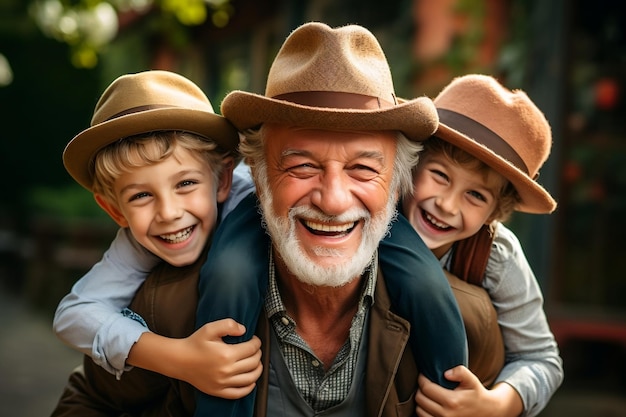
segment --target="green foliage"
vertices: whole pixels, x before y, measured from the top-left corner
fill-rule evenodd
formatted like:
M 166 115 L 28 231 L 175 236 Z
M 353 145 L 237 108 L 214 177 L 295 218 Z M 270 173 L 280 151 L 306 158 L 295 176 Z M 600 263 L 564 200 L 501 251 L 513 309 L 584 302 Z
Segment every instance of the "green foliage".
M 508 32 L 508 38 L 502 48 L 498 60 L 497 67 L 500 72 L 507 74 L 509 85 L 519 87 L 524 85 L 524 81 L 527 75 L 529 58 L 529 45 L 532 39 L 532 27 L 529 23 L 530 19 L 529 15 L 532 11 L 533 3 L 526 0 L 512 0 L 510 4 L 510 15 L 515 18 L 508 20 L 511 22 Z
M 486 5 L 483 0 L 458 0 L 455 5 L 455 11 L 466 19 L 466 28 L 462 36 L 457 36 L 454 41 L 445 57 L 446 65 L 456 73 L 463 73 L 474 63 L 485 34 Z
M 33 187 L 29 192 L 28 197 L 29 207 L 40 216 L 59 218 L 69 222 L 72 219 L 109 219 L 108 215 L 96 204 L 92 194 L 74 183 L 68 186 L 59 188 L 45 187 Z
M 98 57 L 116 38 L 120 29 L 120 16 L 130 17 L 131 24 L 146 20 L 158 21 L 155 25 L 147 24 L 146 27 L 156 28 L 156 34 L 165 39 L 171 39 L 179 43 L 190 43 L 190 37 L 185 35 L 190 27 L 210 23 L 217 27 L 223 27 L 227 25 L 233 12 L 230 0 L 33 0 L 30 5 L 30 15 L 45 35 L 70 46 L 72 64 L 78 68 L 94 68 L 98 63 Z M 155 33 L 147 33 L 145 38 L 147 42 Z

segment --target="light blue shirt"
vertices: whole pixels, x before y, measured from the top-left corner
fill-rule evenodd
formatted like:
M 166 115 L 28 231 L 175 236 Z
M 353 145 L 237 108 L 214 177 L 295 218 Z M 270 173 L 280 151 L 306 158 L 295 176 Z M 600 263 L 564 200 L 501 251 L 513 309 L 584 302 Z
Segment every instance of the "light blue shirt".
M 128 229 L 120 229 L 108 250 L 104 254 L 103 258 L 75 283 L 70 292 L 60 302 L 55 313 L 53 324 L 54 331 L 63 342 L 89 356 L 100 366 L 120 378 L 123 372 L 133 368 L 126 365 L 126 360 L 131 348 L 141 335 L 149 330 L 140 323 L 123 315 L 121 311 L 129 305 L 134 295 L 150 272 L 161 260 L 137 243 Z M 233 175 L 233 184 L 228 198 L 222 206 L 222 218 L 226 216 L 244 197 L 255 190 L 248 166 L 242 163 L 235 168 Z
M 497 313 L 505 347 L 505 365 L 495 382 L 507 382 L 519 393 L 524 404 L 523 417 L 535 417 L 546 405 L 563 380 L 563 367 L 557 344 L 549 326 L 543 307 L 543 295 L 533 272 L 523 252 L 520 242 L 513 232 L 502 224 L 498 223 L 495 232 L 495 236 L 482 285 L 489 294 Z M 451 250 L 440 259 L 442 266 L 448 266 Z

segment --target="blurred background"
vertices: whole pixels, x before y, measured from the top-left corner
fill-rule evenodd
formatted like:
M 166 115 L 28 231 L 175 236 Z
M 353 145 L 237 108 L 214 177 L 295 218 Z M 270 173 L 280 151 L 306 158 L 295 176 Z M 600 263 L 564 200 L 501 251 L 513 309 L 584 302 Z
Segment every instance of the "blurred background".
M 552 153 L 538 179 L 560 202 L 557 211 L 551 216 L 516 215 L 509 225 L 519 236 L 544 292 L 546 312 L 561 349 L 566 371 L 565 382 L 541 416 L 626 416 L 626 102 L 626 15 L 618 0 L 345 0 L 0 0 L 0 220 L 0 415 L 30 417 L 50 415 L 68 374 L 81 357 L 52 336 L 51 319 L 58 301 L 87 269 L 101 257 L 116 229 L 85 190 L 73 182 L 62 166 L 61 155 L 68 140 L 88 126 L 95 103 L 104 88 L 120 74 L 158 68 L 181 72 L 202 87 L 218 111 L 221 99 L 233 88 L 263 93 L 269 65 L 285 37 L 303 21 L 318 20 L 333 26 L 354 22 L 367 27 L 378 37 L 388 57 L 399 97 L 433 96 L 456 75 L 474 72 L 493 74 L 510 88 L 523 88 L 549 118 L 554 134 Z

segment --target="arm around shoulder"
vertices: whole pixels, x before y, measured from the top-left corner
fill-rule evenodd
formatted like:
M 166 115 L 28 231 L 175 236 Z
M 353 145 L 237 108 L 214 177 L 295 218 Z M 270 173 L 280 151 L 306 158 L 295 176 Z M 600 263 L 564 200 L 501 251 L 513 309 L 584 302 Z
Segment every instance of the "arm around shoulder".
M 95 362 L 102 366 L 110 372 L 115 373 L 123 371 L 125 361 L 131 346 L 147 329 L 137 322 L 121 315 L 122 308 L 127 307 L 148 273 L 160 260 L 137 244 L 126 229 L 120 229 L 110 247 L 105 253 L 102 260 L 96 264 L 89 272 L 75 283 L 70 292 L 62 299 L 57 308 L 53 322 L 53 331 L 66 344 L 93 358 Z

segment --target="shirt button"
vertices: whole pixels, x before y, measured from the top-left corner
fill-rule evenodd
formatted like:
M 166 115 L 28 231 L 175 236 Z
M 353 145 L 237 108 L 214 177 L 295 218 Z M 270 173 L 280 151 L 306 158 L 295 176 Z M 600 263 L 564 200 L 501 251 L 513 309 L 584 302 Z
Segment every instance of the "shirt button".
M 282 323 L 286 326 L 290 323 L 288 318 L 283 316 L 281 319 Z
M 314 360 L 311 362 L 312 366 L 317 368 L 320 364 L 321 363 L 317 360 Z

